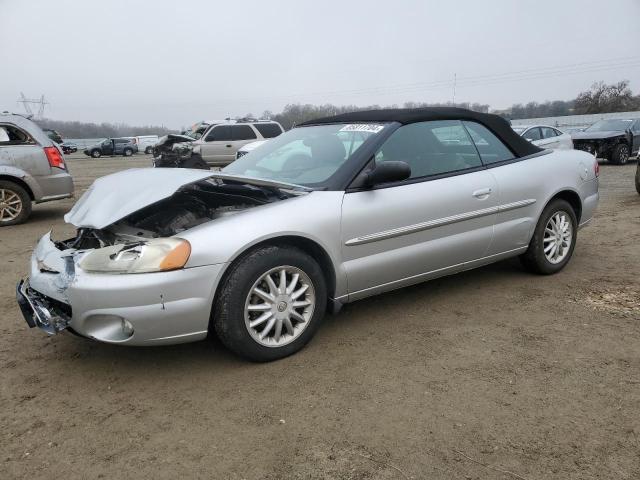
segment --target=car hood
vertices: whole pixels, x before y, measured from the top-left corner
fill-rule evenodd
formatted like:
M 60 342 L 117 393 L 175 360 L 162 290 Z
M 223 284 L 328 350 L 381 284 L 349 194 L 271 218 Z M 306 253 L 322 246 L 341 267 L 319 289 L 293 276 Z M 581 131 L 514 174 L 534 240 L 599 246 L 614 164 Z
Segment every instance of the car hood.
M 79 228 L 87 228 L 102 229 L 145 207 L 171 196 L 181 188 L 207 179 L 214 178 L 254 185 L 271 187 L 290 191 L 305 192 L 308 188 L 292 184 L 233 175 L 204 170 L 165 168 L 141 168 L 126 170 L 99 178 L 94 182 L 73 207 L 64 217 L 65 221 Z
M 616 137 L 625 135 L 625 132 L 621 131 L 588 131 L 586 132 L 576 132 L 570 135 L 573 137 L 571 138 L 576 140 L 585 139 L 604 139 Z

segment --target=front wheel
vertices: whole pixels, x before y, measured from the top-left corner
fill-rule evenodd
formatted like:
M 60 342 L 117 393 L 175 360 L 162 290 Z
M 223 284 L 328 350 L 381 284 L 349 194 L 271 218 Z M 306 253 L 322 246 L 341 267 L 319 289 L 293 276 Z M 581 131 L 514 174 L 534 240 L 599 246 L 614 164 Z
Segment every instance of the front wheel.
M 629 158 L 630 154 L 629 145 L 622 143 L 617 145 L 614 150 L 611 156 L 611 163 L 618 165 L 622 165 L 626 164 Z
M 128 149 L 124 149 L 123 154 L 123 156 L 130 157 L 128 156 L 132 156 L 134 150 L 126 148 Z
M 99 158 L 101 156 L 101 152 L 98 150 L 94 150 L 91 152 L 91 156 L 94 158 Z
M 293 354 L 305 346 L 316 332 L 325 313 L 327 300 L 326 283 L 321 269 L 314 259 L 299 249 L 290 247 L 267 246 L 256 250 L 242 258 L 232 267 L 223 284 L 214 307 L 212 323 L 219 338 L 230 350 L 250 360 L 262 362 L 275 360 Z
M 572 207 L 566 200 L 556 199 L 549 203 L 542 212 L 527 251 L 520 258 L 523 264 L 527 269 L 535 273 L 547 275 L 556 273 L 564 268 L 571 258 L 577 240 L 577 217 Z

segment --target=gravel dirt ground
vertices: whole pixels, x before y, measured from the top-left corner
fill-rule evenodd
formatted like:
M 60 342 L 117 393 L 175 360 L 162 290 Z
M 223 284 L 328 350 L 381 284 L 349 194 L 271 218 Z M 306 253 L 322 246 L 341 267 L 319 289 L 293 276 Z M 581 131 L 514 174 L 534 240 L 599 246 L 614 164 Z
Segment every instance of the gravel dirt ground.
M 36 206 L 28 224 L 1 229 L 0 347 L 0 478 L 49 479 L 53 478 L 368 479 L 640 479 L 640 199 L 633 187 L 634 165 L 601 167 L 601 204 L 592 225 L 580 231 L 573 259 L 562 273 L 548 277 L 526 274 L 516 261 L 508 261 L 357 302 L 327 319 L 310 346 L 292 357 L 269 364 L 250 364 L 230 354 L 215 341 L 163 348 L 130 348 L 105 345 L 65 334 L 50 338 L 27 327 L 14 301 L 15 282 L 26 273 L 28 257 L 37 238 L 53 227 L 56 238 L 73 231 L 62 219 L 72 200 Z M 96 177 L 132 166 L 149 166 L 149 157 L 88 159 L 75 155 L 69 161 L 78 196 Z

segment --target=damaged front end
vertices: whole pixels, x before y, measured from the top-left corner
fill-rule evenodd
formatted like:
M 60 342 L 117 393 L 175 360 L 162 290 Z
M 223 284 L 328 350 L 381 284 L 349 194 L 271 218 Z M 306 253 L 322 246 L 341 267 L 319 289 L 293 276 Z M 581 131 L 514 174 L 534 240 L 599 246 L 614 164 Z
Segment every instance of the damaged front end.
M 179 173 L 162 169 L 140 169 L 121 172 L 97 180 L 64 218 L 77 227 L 76 236 L 62 240 L 53 240 L 50 231 L 40 239 L 31 257 L 29 277 L 17 284 L 16 299 L 29 326 L 38 327 L 51 335 L 68 328 L 81 335 L 112 343 L 151 344 L 187 341 L 206 336 L 210 307 L 211 283 L 221 264 L 188 263 L 191 253 L 189 241 L 179 238 L 181 233 L 206 223 L 274 202 L 303 194 L 308 190 L 293 185 L 185 170 Z
M 26 321 L 31 328 L 38 326 L 47 333 L 52 335 L 67 328 L 72 317 L 72 312 L 65 292 L 75 277 L 75 266 L 72 252 L 66 255 L 58 249 L 50 237 L 51 231 L 40 239 L 31 258 L 31 274 L 29 278 L 19 281 L 16 288 L 16 297 L 20 308 Z
M 195 139 L 185 135 L 170 134 L 160 138 L 153 148 L 153 166 L 161 168 L 180 168 L 189 163 L 192 158 L 193 142 Z

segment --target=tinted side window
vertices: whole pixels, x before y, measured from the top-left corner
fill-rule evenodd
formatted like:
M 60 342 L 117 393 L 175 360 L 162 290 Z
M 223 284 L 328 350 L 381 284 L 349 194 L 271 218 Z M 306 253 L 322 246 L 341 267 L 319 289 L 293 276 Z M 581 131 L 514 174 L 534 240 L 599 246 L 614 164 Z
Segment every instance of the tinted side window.
M 416 178 L 442 174 L 483 166 L 476 150 L 465 129 L 460 121 L 432 121 L 411 124 L 398 128 L 382 146 L 375 157 L 376 162 L 387 161 L 405 161 L 411 168 L 411 178 Z
M 231 126 L 216 126 L 209 132 L 205 139 L 206 142 L 217 141 L 228 141 L 232 140 L 231 131 Z
M 492 132 L 482 125 L 478 123 L 465 121 L 463 122 L 470 134 L 484 164 L 489 164 L 509 160 L 515 158 L 513 154 L 505 144 L 495 136 Z
M 540 140 L 542 137 L 542 135 L 539 128 L 537 126 L 526 131 L 523 136 L 526 139 L 531 141 Z
M 552 128 L 546 127 L 541 127 L 542 135 L 543 138 L 549 138 L 556 137 L 557 135 L 556 130 Z
M 255 123 L 254 126 L 264 138 L 272 138 L 277 136 L 281 134 L 282 132 L 281 128 L 277 124 L 273 123 Z
M 247 125 L 236 125 L 232 126 L 231 125 L 232 137 L 233 140 L 247 140 L 256 139 L 257 137 L 255 133 L 251 127 Z

